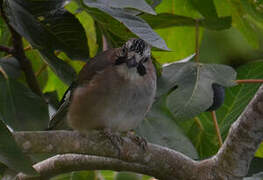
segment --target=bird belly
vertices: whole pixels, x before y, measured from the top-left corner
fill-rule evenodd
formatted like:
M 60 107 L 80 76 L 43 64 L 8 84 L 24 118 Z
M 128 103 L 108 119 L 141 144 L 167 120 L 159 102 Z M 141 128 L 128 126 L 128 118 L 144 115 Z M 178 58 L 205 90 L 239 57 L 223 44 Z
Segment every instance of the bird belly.
M 155 95 L 156 84 L 155 79 L 146 83 L 141 84 L 139 80 L 133 81 L 110 79 L 105 79 L 105 76 L 103 74 L 104 79 L 100 79 L 100 77 L 96 77 L 99 78 L 93 81 L 98 83 L 92 85 L 92 82 L 86 85 L 90 87 L 80 87 L 76 89 L 73 98 L 73 102 L 74 106 L 70 106 L 68 116 L 67 118 L 70 126 L 74 129 L 82 131 L 93 129 L 102 129 L 107 128 L 113 131 L 124 132 L 128 131 L 137 127 L 144 118 L 152 103 Z M 106 76 L 107 77 L 113 77 L 113 75 Z

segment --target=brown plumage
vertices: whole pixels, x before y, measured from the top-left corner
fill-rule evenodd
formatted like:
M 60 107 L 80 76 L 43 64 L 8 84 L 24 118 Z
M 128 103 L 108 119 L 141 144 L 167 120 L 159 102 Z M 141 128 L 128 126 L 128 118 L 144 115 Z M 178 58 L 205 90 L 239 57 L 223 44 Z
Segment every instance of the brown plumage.
M 122 47 L 108 50 L 98 55 L 89 61 L 87 63 L 80 72 L 77 80 L 73 88 L 64 102 L 59 109 L 51 121 L 50 128 L 55 127 L 55 128 L 60 124 L 60 120 L 56 120 L 56 116 L 67 121 L 69 126 L 75 130 L 84 131 L 92 129 L 109 129 L 112 131 L 125 132 L 130 130 L 136 128 L 143 119 L 153 103 L 156 89 L 156 75 L 154 67 L 150 58 L 150 46 L 140 39 L 131 39 Z

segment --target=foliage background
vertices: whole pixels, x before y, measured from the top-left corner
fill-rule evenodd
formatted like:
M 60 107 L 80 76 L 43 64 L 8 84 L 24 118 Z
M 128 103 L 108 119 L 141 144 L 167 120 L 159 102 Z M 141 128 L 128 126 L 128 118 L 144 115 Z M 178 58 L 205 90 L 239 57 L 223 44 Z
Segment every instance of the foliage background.
M 135 1 L 129 0 L 82 0 L 76 1 L 52 0 L 5 0 L 3 8 L 9 22 L 12 26 L 23 38 L 23 45 L 27 58 L 31 61 L 35 75 L 42 91 L 49 101 L 49 105 L 31 90 L 26 82 L 25 76 L 19 65 L 19 60 L 7 53 L 0 52 L 0 119 L 15 130 L 44 130 L 52 113 L 57 107 L 58 103 L 65 91 L 85 62 L 103 50 L 103 39 L 109 47 L 117 47 L 131 37 L 139 36 L 154 46 L 152 55 L 159 66 L 191 57 L 196 52 L 196 41 L 198 37 L 200 48 L 200 63 L 226 64 L 234 67 L 237 73 L 237 79 L 263 79 L 263 49 L 263 39 L 262 35 L 263 27 L 263 0 L 239 0 L 146 0 Z M 174 115 L 161 98 L 154 106 L 144 122 L 136 131 L 146 137 L 148 141 L 170 147 L 196 159 L 204 159 L 216 153 L 219 147 L 211 116 L 209 112 L 202 113 L 194 118 L 185 118 L 182 122 Z M 225 138 L 229 128 L 246 106 L 257 90 L 259 84 L 242 84 L 226 89 L 226 96 L 224 105 L 216 112 L 223 138 Z M 150 177 L 133 174 L 108 171 L 82 171 L 62 175 L 53 179 L 145 179 Z M 0 45 L 13 46 L 12 37 L 3 16 L 0 20 Z M 12 152 L 5 151 L 13 146 L 9 137 L 3 136 L 6 141 L 0 151 L 7 156 L 12 156 L 15 160 L 0 161 L 9 167 L 18 161 Z M 253 163 L 249 175 L 263 171 L 263 144 L 256 154 L 256 167 Z M 198 19 L 200 33 L 196 37 L 196 23 Z M 22 163 L 14 166 L 20 168 L 26 165 Z M 171 51 L 166 51 L 168 47 Z

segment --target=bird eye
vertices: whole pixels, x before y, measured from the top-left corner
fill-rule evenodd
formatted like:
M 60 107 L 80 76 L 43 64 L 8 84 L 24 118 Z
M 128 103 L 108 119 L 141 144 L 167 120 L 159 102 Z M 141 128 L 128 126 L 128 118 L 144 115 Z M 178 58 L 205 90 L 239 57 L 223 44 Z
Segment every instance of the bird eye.
M 122 53 L 124 57 L 127 53 L 127 48 L 123 47 L 122 49 Z

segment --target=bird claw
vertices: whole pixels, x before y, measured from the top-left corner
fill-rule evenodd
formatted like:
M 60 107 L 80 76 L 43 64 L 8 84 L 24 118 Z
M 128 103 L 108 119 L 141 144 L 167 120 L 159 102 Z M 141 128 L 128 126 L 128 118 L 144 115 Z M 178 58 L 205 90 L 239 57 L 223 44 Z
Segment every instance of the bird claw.
M 148 149 L 148 144 L 145 138 L 132 134 L 130 134 L 128 135 L 130 139 L 143 149 L 145 151 L 149 150 Z
M 123 139 L 120 135 L 112 133 L 109 129 L 104 129 L 103 134 L 110 140 L 113 145 L 118 151 L 118 154 L 120 157 L 121 153 L 121 148 L 122 150 L 121 146 L 123 143 Z

